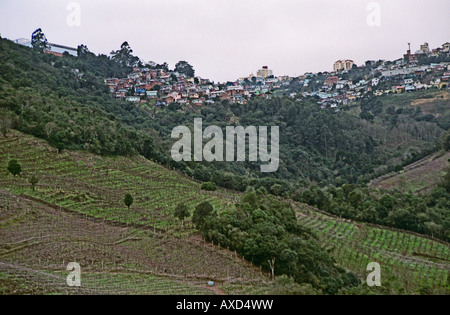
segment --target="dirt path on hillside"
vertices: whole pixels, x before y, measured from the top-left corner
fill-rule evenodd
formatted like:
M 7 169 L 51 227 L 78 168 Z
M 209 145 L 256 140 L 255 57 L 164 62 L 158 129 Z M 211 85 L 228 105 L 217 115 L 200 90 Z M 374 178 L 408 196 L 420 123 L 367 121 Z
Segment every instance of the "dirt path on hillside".
M 213 292 L 215 293 L 213 294 L 220 295 L 226 295 L 226 294 L 223 290 L 216 286 L 217 285 L 212 286 L 204 285 L 206 286 L 202 286 L 205 288 Z

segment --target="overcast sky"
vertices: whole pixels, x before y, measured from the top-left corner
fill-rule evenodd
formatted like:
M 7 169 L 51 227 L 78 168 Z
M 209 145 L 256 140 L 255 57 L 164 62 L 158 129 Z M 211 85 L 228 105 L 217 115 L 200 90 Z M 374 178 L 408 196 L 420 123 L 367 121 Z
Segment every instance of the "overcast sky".
M 433 49 L 450 40 L 450 0 L 223 0 L 79 0 L 0 0 L 0 34 L 8 39 L 29 38 L 35 29 L 41 27 L 50 42 L 75 47 L 84 43 L 92 52 L 108 54 L 119 47 L 124 41 L 128 41 L 135 54 L 145 61 L 168 62 L 172 69 L 179 60 L 186 60 L 194 66 L 197 75 L 217 81 L 233 80 L 256 72 L 261 66 L 266 65 L 277 75 L 298 75 L 308 72 L 331 71 L 333 63 L 339 59 L 353 59 L 358 65 L 369 59 L 396 59 L 401 57 L 410 41 L 413 52 L 424 42 L 428 42 Z M 76 5 L 68 7 L 73 2 L 80 7 L 79 16 Z M 379 20 L 377 14 L 377 6 L 380 10 Z M 367 7 L 371 3 L 378 4 Z

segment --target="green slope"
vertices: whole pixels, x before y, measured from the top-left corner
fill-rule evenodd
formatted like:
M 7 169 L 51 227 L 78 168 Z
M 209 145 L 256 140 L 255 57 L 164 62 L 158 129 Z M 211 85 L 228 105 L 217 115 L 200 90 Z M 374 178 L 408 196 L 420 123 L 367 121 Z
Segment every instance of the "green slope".
M 406 291 L 429 287 L 436 289 L 440 292 L 444 292 L 447 285 L 450 265 L 450 248 L 448 243 L 405 231 L 379 226 L 361 223 L 357 223 L 330 215 L 308 206 L 300 205 L 297 209 L 298 218 L 304 225 L 313 229 L 333 253 L 339 263 L 355 272 L 362 277 L 367 276 L 366 267 L 369 262 L 378 262 L 381 266 L 385 278 L 397 283 Z
M 186 202 L 191 208 L 202 201 L 209 200 L 219 212 L 230 209 L 240 197 L 238 193 L 222 190 L 215 192 L 204 192 L 199 189 L 200 184 L 141 157 L 120 158 L 100 157 L 88 153 L 64 151 L 60 154 L 45 142 L 12 130 L 7 137 L 0 137 L 0 277 L 6 279 L 0 293 L 20 292 L 75 294 L 117 292 L 126 294 L 141 293 L 156 294 L 217 293 L 250 293 L 261 294 L 274 292 L 267 275 L 234 253 L 206 243 L 198 235 L 189 221 L 183 226 L 173 215 L 175 207 L 179 202 Z M 384 282 L 382 288 L 370 289 L 364 284 L 357 293 L 414 293 L 423 292 L 446 293 L 450 257 L 448 243 L 401 231 L 352 222 L 330 216 L 308 206 L 291 202 L 301 222 L 319 236 L 322 244 L 331 251 L 339 265 L 357 274 L 361 280 L 365 280 L 367 263 L 374 261 L 381 263 Z M 86 291 L 69 291 L 61 282 L 66 274 L 65 267 L 69 261 L 78 261 L 86 274 Z M 6 171 L 8 160 L 15 158 L 22 164 L 23 175 L 15 178 Z M 134 195 L 135 202 L 129 212 L 123 203 L 123 195 L 128 192 Z M 35 174 L 40 180 L 34 193 L 27 179 Z M 205 285 L 209 278 L 219 283 L 216 288 L 208 289 Z M 42 285 L 35 289 L 35 278 Z

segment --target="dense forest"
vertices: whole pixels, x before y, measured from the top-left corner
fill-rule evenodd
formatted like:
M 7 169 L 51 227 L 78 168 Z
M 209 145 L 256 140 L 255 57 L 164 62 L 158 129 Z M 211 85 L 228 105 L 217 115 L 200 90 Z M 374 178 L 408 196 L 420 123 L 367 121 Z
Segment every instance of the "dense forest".
M 263 99 L 255 98 L 245 105 L 222 102 L 202 107 L 182 107 L 174 103 L 164 108 L 154 108 L 150 111 L 143 110 L 134 104 L 113 99 L 104 83 L 106 77 L 125 76 L 135 66 L 143 66 L 126 43 L 110 56 L 93 54 L 83 45 L 78 48 L 79 58 L 66 54 L 61 58 L 18 45 L 0 38 L 0 131 L 13 128 L 46 140 L 58 149 L 85 150 L 102 155 L 128 155 L 139 154 L 201 181 L 233 190 L 244 191 L 250 186 L 256 189 L 263 189 L 273 195 L 289 197 L 312 205 L 339 216 L 411 230 L 449 240 L 449 191 L 440 187 L 428 196 L 414 196 L 410 194 L 374 192 L 364 186 L 370 179 L 402 167 L 440 149 L 448 150 L 450 117 L 447 112 L 437 115 L 422 112 L 419 108 L 398 107 L 391 99 L 366 97 L 356 106 L 345 106 L 339 111 L 332 109 L 321 109 L 315 98 L 292 98 L 285 96 Z M 192 128 L 194 118 L 203 118 L 203 125 L 232 126 L 280 126 L 280 167 L 276 173 L 260 173 L 260 163 L 250 162 L 227 163 L 223 162 L 187 162 L 175 163 L 170 156 L 170 149 L 175 141 L 169 137 L 174 126 L 185 125 Z M 156 66 L 167 68 L 167 64 Z

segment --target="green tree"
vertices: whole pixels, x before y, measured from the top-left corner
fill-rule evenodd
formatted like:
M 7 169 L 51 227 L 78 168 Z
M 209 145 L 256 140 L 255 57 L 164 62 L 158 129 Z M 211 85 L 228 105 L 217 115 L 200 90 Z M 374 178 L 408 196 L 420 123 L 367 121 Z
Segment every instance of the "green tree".
M 121 46 L 120 50 L 114 51 L 111 52 L 111 59 L 120 65 L 125 68 L 132 68 L 141 65 L 141 63 L 138 57 L 132 55 L 133 51 L 128 43 L 129 42 L 124 42 Z
M 86 59 L 89 56 L 96 56 L 91 52 L 90 51 L 86 45 L 79 45 L 77 48 L 77 53 L 78 57 L 82 59 Z
M 35 187 L 38 182 L 39 182 L 38 178 L 34 175 L 29 179 L 29 182 L 32 186 L 33 191 L 35 191 Z
M 0 133 L 4 136 L 2 137 L 6 137 L 7 134 L 12 125 L 12 120 L 10 116 L 6 114 L 0 116 Z
M 10 160 L 8 164 L 7 170 L 14 176 L 20 175 L 22 171 L 21 165 L 19 164 L 17 160 L 13 159 L 14 160 Z
M 279 184 L 274 184 L 270 189 L 270 190 L 275 196 L 279 196 L 281 195 L 283 191 L 283 187 Z
M 198 165 L 195 169 L 193 173 L 194 178 L 198 180 L 206 182 L 210 181 L 211 177 L 211 172 L 206 168 L 200 165 Z
M 63 152 L 61 151 L 63 151 L 65 147 L 64 143 L 60 142 L 59 141 L 56 145 L 56 149 L 57 149 L 59 154 Z
M 442 138 L 442 148 L 446 151 L 450 151 L 450 130 L 446 132 Z
M 125 196 L 124 201 L 125 204 L 129 210 L 134 201 L 133 196 L 132 198 L 131 194 L 127 193 Z
M 190 216 L 190 214 L 188 206 L 184 203 L 181 203 L 176 207 L 174 215 L 182 222 L 182 226 L 183 226 L 184 220 Z
M 404 170 L 403 166 L 401 165 L 397 165 L 394 167 L 394 171 L 396 172 L 400 172 Z
M 178 82 L 178 79 L 176 75 L 172 73 L 170 77 L 170 80 L 173 82 Z
M 167 72 L 169 71 L 169 66 L 167 62 L 162 63 L 164 64 L 157 64 L 155 67 L 155 69 L 159 69 L 164 71 Z
M 33 49 L 41 53 L 45 52 L 43 51 L 50 48 L 46 37 L 41 28 L 38 28 L 32 35 L 32 39 L 31 44 L 32 42 Z
M 184 61 L 179 61 L 175 66 L 175 67 L 174 71 L 182 74 L 186 75 L 186 77 L 190 78 L 194 77 L 195 73 L 195 71 L 194 69 L 188 62 Z
M 446 189 L 447 193 L 450 193 L 450 168 L 448 168 L 447 171 L 446 175 L 444 177 L 442 182 L 442 186 Z
M 204 224 L 208 216 L 210 216 L 214 213 L 214 209 L 212 205 L 208 202 L 204 202 L 198 205 L 197 205 L 194 212 L 192 222 L 196 225 L 197 229 L 202 230 Z
M 206 182 L 201 185 L 201 189 L 203 190 L 212 191 L 216 191 L 217 189 L 217 187 L 215 183 L 211 182 Z
M 359 189 L 352 191 L 349 195 L 348 200 L 351 205 L 356 209 L 362 205 L 364 201 L 364 193 L 360 190 Z

